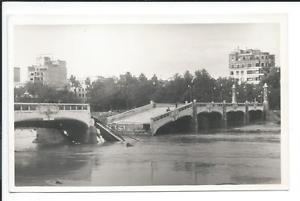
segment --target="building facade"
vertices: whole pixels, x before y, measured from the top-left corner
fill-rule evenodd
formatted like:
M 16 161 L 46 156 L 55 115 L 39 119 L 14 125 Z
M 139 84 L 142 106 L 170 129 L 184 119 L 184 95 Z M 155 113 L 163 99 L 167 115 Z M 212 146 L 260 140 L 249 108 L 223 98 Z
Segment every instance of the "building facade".
M 74 92 L 76 96 L 80 98 L 82 102 L 86 102 L 87 98 L 87 91 L 88 87 L 85 83 L 85 80 L 79 80 L 79 85 L 75 87 L 76 86 L 71 86 L 70 89 L 71 92 L 72 90 L 73 94 Z
M 230 76 L 238 81 L 238 83 L 246 82 L 250 84 L 258 84 L 264 75 L 268 74 L 269 73 L 271 68 L 275 67 L 275 55 L 273 55 L 267 52 L 262 52 L 261 50 L 253 49 L 249 49 L 243 50 L 239 49 L 235 51 L 234 51 L 229 54 L 229 70 Z
M 37 57 L 37 64 L 28 67 L 28 78 L 30 82 L 37 83 L 42 83 L 55 88 L 64 88 L 67 84 L 67 73 L 66 62 L 62 60 L 54 60 L 52 59 L 48 56 Z

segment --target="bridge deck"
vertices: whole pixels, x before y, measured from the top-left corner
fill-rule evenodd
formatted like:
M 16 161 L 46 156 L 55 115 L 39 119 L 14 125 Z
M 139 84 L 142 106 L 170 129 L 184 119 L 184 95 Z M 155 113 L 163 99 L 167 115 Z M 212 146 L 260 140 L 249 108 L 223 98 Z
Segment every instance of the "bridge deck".
M 162 106 L 158 107 L 145 111 L 141 112 L 125 118 L 115 121 L 114 122 L 114 123 L 123 124 L 150 124 L 151 118 L 162 114 L 166 113 L 168 107 L 169 107 L 171 111 L 175 109 L 175 106 L 173 105 L 169 105 L 171 106 Z

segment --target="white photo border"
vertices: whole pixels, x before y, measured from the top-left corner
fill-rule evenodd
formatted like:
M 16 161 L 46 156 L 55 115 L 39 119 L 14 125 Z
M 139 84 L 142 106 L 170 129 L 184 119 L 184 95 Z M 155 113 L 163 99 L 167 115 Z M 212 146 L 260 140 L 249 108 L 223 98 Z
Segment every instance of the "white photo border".
M 164 7 L 158 10 L 145 8 L 137 9 L 138 7 L 123 6 L 118 7 L 110 6 L 108 9 L 105 5 L 99 8 L 102 12 L 95 14 L 97 9 L 93 9 L 89 15 L 83 13 L 80 7 L 69 12 L 63 13 L 54 11 L 51 9 L 43 14 L 39 11 L 34 10 L 25 12 L 19 10 L 20 14 L 13 14 L 7 15 L 3 24 L 6 31 L 3 36 L 6 42 L 3 47 L 3 95 L 3 133 L 2 141 L 4 145 L 9 145 L 3 147 L 3 166 L 3 172 L 9 176 L 3 178 L 4 182 L 8 182 L 10 192 L 135 192 L 140 191 L 144 192 L 161 191 L 211 191 L 244 190 L 287 190 L 289 181 L 288 177 L 289 173 L 288 132 L 288 82 L 287 29 L 287 14 L 283 13 L 243 13 L 231 14 L 227 13 L 223 14 L 212 14 L 192 12 L 163 12 L 168 8 Z M 284 135 L 281 134 L 281 184 L 255 185 L 186 185 L 175 186 L 173 185 L 167 186 L 114 186 L 88 187 L 84 186 L 80 187 L 59 187 L 55 186 L 39 187 L 20 187 L 15 186 L 14 169 L 14 135 L 13 84 L 13 41 L 13 27 L 16 25 L 54 25 L 111 24 L 186 24 L 184 23 L 192 24 L 215 23 L 280 23 L 280 55 L 281 77 L 281 103 L 284 107 L 281 108 L 281 131 Z M 177 11 L 182 10 L 177 7 Z

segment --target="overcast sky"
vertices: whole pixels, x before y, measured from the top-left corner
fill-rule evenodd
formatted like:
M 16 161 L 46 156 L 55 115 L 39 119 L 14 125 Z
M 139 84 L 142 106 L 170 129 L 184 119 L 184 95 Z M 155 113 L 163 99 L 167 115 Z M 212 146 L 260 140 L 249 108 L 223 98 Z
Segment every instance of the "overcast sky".
M 223 76 L 228 76 L 228 54 L 239 46 L 242 49 L 246 48 L 259 49 L 275 54 L 277 66 L 279 62 L 280 39 L 279 24 L 188 24 L 180 25 L 162 24 L 160 25 L 56 25 L 51 26 L 47 25 L 20 25 L 15 27 L 14 38 L 14 62 L 15 66 L 21 67 L 22 75 L 22 81 L 25 81 L 27 72 L 27 66 L 31 65 L 36 63 L 36 57 L 42 54 L 51 54 L 54 58 L 65 60 L 67 64 L 68 77 L 72 74 L 78 77 L 83 77 L 99 75 L 104 76 L 117 76 L 128 71 L 137 76 L 143 72 L 147 77 L 151 77 L 154 73 L 160 78 L 167 79 L 171 77 L 176 73 L 182 73 L 187 70 L 191 72 L 204 68 L 214 77 Z

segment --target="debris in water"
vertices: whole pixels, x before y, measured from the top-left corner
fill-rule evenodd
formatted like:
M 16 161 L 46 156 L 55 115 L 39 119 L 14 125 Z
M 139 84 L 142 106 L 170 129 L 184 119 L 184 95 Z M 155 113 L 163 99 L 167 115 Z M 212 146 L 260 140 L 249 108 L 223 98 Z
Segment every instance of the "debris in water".
M 126 145 L 126 147 L 132 147 L 133 145 L 127 142 Z
M 60 181 L 58 180 L 54 183 L 59 184 L 64 184 Z

